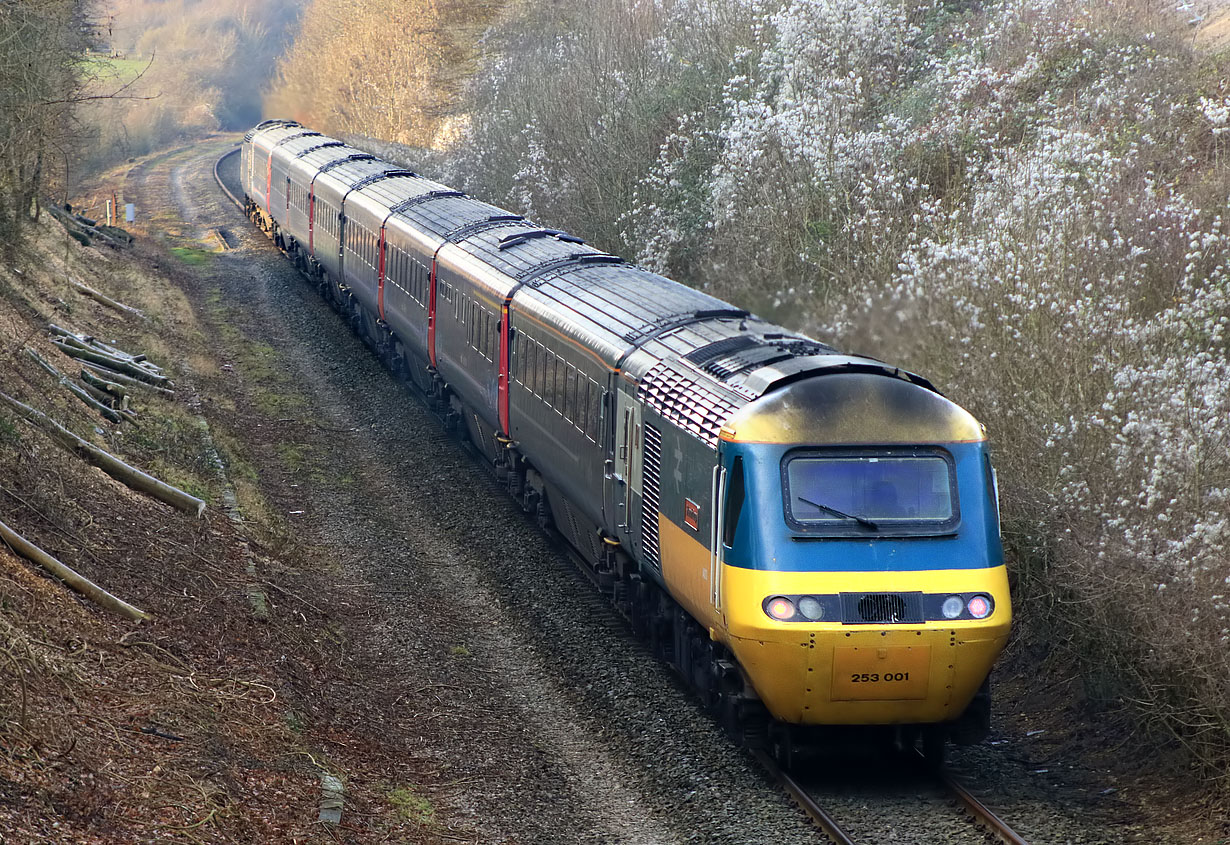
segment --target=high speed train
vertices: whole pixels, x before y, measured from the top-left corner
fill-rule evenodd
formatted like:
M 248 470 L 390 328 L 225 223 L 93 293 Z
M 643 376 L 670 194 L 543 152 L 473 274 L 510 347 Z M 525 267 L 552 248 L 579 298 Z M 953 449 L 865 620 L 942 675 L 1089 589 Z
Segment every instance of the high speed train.
M 938 758 L 946 740 L 979 741 L 989 729 L 988 675 L 1010 632 L 1011 606 L 999 532 L 996 481 L 984 426 L 924 378 L 873 358 L 845 353 L 623 260 L 556 229 L 549 229 L 287 120 L 267 120 L 247 133 L 240 149 L 246 210 L 397 373 L 424 392 L 448 425 L 467 438 L 527 511 L 564 538 L 596 583 L 734 732 L 787 745 L 815 729 L 886 725 Z

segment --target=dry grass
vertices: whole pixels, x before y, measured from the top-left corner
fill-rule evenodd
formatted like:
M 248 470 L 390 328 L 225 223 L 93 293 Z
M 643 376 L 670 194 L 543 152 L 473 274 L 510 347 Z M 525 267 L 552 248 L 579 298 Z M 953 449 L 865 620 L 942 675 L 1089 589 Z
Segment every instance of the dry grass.
M 355 646 L 323 634 L 346 623 L 328 612 L 327 581 L 319 570 L 294 570 L 295 550 L 265 500 L 257 469 L 246 462 L 247 443 L 218 424 L 209 440 L 197 416 L 202 410 L 228 421 L 224 401 L 213 411 L 199 376 L 216 357 L 180 284 L 154 267 L 183 274 L 164 250 L 138 244 L 133 255 L 83 247 L 45 216 L 15 269 L 0 266 L 0 378 L 3 388 L 129 461 L 203 495 L 211 502 L 205 520 L 197 521 L 130 490 L 65 452 L 6 412 L 0 412 L 0 519 L 71 567 L 154 615 L 153 623 L 137 627 L 96 608 L 0 547 L 0 841 L 127 844 L 131 842 L 424 841 L 433 831 L 387 783 L 416 783 L 416 770 L 365 738 L 335 724 L 332 716 L 356 697 L 349 665 Z M 29 344 L 69 373 L 72 367 L 44 338 L 48 319 L 147 353 L 179 380 L 180 398 L 138 400 L 140 426 L 119 430 L 94 416 L 19 352 Z M 315 821 L 322 771 L 348 775 L 344 826 L 328 831 Z M 64 280 L 78 277 L 151 315 L 148 322 L 124 317 L 74 292 Z M 205 457 L 211 444 L 224 453 L 247 525 L 239 526 L 218 507 L 225 481 Z

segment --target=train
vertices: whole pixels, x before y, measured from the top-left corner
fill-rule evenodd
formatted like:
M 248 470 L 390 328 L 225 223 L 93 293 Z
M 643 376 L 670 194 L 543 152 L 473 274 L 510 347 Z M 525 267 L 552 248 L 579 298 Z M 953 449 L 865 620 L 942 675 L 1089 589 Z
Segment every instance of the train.
M 1012 610 L 1000 534 L 997 481 L 985 427 L 922 376 L 871 357 L 843 352 L 613 255 L 559 229 L 547 228 L 289 120 L 273 119 L 246 132 L 239 153 L 245 212 L 301 270 L 400 379 L 418 389 L 542 528 L 558 533 L 594 583 L 736 737 L 787 754 L 806 739 L 877 730 L 941 760 L 947 743 L 978 743 L 990 730 L 990 672 L 1009 635 Z

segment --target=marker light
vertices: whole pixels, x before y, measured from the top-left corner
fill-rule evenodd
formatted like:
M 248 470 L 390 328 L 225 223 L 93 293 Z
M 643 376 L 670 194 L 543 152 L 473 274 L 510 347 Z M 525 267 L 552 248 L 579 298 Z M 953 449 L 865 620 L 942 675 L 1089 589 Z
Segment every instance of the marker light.
M 820 620 L 824 614 L 824 606 L 820 601 L 811 596 L 805 596 L 799 599 L 798 606 L 798 610 L 800 614 L 809 620 L 814 621 Z
M 789 599 L 783 597 L 779 597 L 771 600 L 767 605 L 766 612 L 773 618 L 780 621 L 784 621 L 793 617 L 795 613 L 795 608 L 793 604 Z
M 965 608 L 965 604 L 960 596 L 950 596 L 944 600 L 941 608 L 941 612 L 946 619 L 955 619 L 959 617 Z
M 988 616 L 991 611 L 991 604 L 988 598 L 978 594 L 970 599 L 967 606 L 969 612 L 972 617 L 976 619 L 982 619 Z

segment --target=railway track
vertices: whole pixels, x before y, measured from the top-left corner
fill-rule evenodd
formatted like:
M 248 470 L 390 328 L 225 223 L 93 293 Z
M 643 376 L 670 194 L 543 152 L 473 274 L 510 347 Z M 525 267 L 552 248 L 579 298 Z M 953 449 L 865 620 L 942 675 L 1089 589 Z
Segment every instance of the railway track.
M 866 845 L 880 840 L 865 838 L 856 838 L 842 824 L 834 814 L 822 804 L 823 799 L 817 793 L 822 791 L 780 768 L 770 755 L 764 752 L 756 752 L 755 757 L 772 779 L 780 785 L 831 841 L 837 845 Z M 1028 845 L 1027 841 L 1012 829 L 996 814 L 949 774 L 941 772 L 932 777 L 950 804 L 956 804 L 972 821 L 985 841 L 1013 845 Z M 946 835 L 938 835 L 921 841 L 950 841 Z
M 232 156 L 237 156 L 240 152 L 240 147 L 236 146 L 235 148 L 222 155 L 215 163 L 213 169 L 213 173 L 215 180 L 221 189 L 226 195 L 236 206 L 242 210 L 243 204 L 226 184 L 221 175 L 222 163 Z

